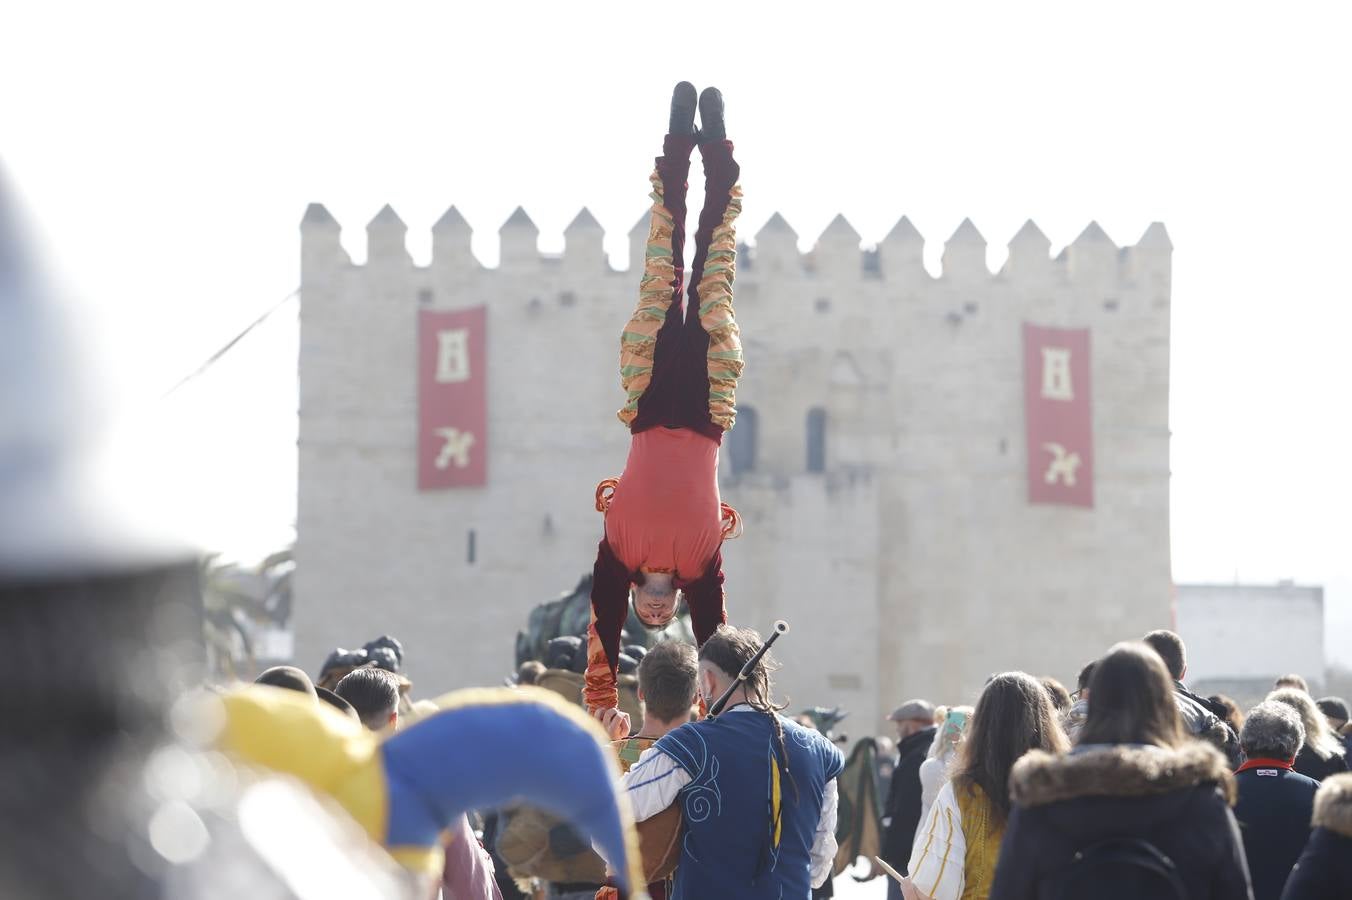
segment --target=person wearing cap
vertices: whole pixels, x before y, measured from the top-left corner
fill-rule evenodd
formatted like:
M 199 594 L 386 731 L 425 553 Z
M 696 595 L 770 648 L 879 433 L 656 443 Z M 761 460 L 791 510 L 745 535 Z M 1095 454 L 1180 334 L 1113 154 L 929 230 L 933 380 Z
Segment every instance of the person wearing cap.
M 898 737 L 897 758 L 884 810 L 884 831 L 880 855 L 883 860 L 905 875 L 915 833 L 920 821 L 922 805 L 922 786 L 920 771 L 937 731 L 934 719 L 935 709 L 934 704 L 922 699 L 913 699 L 902 704 L 891 713 L 888 720 L 894 723 Z M 889 878 L 889 898 L 901 898 L 901 885 Z M 883 874 L 881 868 L 875 866 L 874 876 Z
M 1345 757 L 1352 759 L 1352 728 L 1348 721 L 1352 718 L 1349 714 L 1349 707 L 1346 701 L 1338 697 L 1325 697 L 1316 701 L 1316 706 L 1328 721 L 1330 727 L 1342 740 L 1346 749 Z

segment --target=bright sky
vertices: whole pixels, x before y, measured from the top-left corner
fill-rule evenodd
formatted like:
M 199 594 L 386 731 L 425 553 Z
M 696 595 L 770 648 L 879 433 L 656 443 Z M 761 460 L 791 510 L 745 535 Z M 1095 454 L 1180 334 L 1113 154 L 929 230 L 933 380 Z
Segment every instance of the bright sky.
M 798 230 L 805 250 L 838 211 L 872 244 L 906 213 L 928 239 L 927 260 L 936 273 L 943 240 L 969 215 L 989 240 L 992 269 L 1022 221 L 1032 216 L 1059 249 L 1095 218 L 1119 244 L 1134 243 L 1152 219 L 1165 221 L 1175 244 L 1172 391 L 1174 572 L 1178 581 L 1296 581 L 1327 586 L 1329 651 L 1352 664 L 1352 565 L 1348 521 L 1352 457 L 1349 257 L 1352 141 L 1347 125 L 1352 5 L 1308 3 L 675 3 L 664 17 L 655 3 L 414 3 L 394 2 L 74 3 L 51 0 L 8 7 L 0 34 L 0 155 L 37 220 L 49 253 L 76 291 L 99 304 L 87 325 L 114 356 L 109 385 L 161 439 L 156 472 L 195 513 L 190 527 L 207 544 L 247 558 L 286 541 L 294 514 L 295 306 L 293 302 L 208 374 L 162 403 L 165 389 L 298 284 L 298 222 L 307 201 L 322 201 L 346 227 L 345 241 L 361 260 L 364 225 L 387 200 L 408 221 L 414 258 L 427 261 L 430 224 L 453 202 L 476 228 L 475 247 L 484 263 L 496 262 L 496 228 L 522 203 L 542 229 L 544 250 L 560 249 L 562 227 L 586 204 L 606 227 L 616 264 L 625 265 L 625 234 L 643 212 L 646 175 L 663 129 L 671 84 L 680 79 L 722 87 L 744 171 L 746 235 L 779 209 Z

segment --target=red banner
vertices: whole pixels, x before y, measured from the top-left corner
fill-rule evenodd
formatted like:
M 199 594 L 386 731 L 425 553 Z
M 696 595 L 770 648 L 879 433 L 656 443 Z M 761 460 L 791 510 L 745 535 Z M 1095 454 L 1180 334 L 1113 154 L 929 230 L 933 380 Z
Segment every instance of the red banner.
M 486 309 L 482 307 L 453 311 L 419 311 L 418 346 L 419 397 L 418 488 L 424 490 L 485 485 L 487 480 Z
M 1025 323 L 1023 327 L 1024 368 L 1029 500 L 1033 503 L 1093 507 L 1093 452 L 1089 330 L 1045 328 Z

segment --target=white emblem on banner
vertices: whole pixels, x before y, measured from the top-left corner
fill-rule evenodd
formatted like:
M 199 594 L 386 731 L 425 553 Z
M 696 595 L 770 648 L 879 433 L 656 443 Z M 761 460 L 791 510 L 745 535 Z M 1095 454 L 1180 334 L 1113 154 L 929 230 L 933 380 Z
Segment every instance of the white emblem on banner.
M 1067 453 L 1065 447 L 1059 443 L 1049 442 L 1042 446 L 1054 456 L 1044 476 L 1046 484 L 1054 484 L 1060 481 L 1069 487 L 1075 486 L 1077 479 L 1077 471 L 1081 463 L 1080 455 L 1075 452 Z
M 470 451 L 476 440 L 472 433 L 454 428 L 440 428 L 435 431 L 443 440 L 443 444 L 435 461 L 436 468 L 445 469 L 453 463 L 458 468 L 466 468 L 470 463 Z
M 455 329 L 441 330 L 437 332 L 437 353 L 436 382 L 441 383 L 454 383 L 468 381 L 471 375 L 471 368 L 469 348 L 469 329 Z
M 1041 396 L 1046 399 L 1069 401 L 1074 400 L 1070 366 L 1071 349 L 1054 347 L 1041 347 L 1043 360 Z

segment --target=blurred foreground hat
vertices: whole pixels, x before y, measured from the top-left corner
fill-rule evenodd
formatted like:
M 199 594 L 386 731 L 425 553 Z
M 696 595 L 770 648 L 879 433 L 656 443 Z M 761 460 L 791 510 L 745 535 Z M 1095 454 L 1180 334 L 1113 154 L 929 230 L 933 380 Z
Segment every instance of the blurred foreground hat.
M 1337 697 L 1328 697 L 1317 700 L 1316 705 L 1327 718 L 1341 719 L 1345 721 L 1349 719 L 1349 708 L 1346 701 Z
M 75 336 L 81 317 L 61 303 L 33 263 L 16 199 L 5 173 L 0 170 L 0 499 L 0 579 L 30 580 L 78 574 L 134 571 L 193 557 L 187 546 L 169 537 L 168 530 L 151 522 L 130 480 L 112 464 L 108 423 L 101 420 L 106 404 L 93 395 L 98 380 L 85 370 Z
M 0 719 L 23 727 L 0 729 L 0 897 L 75 897 L 96 891 L 107 897 L 201 896 L 166 886 L 171 860 L 155 850 L 153 820 L 165 797 L 156 793 L 146 767 L 156 747 L 172 739 L 166 732 L 169 704 L 187 685 L 199 682 L 203 632 L 197 555 L 156 520 L 151 486 L 135 482 L 145 454 L 115 453 L 108 402 L 93 390 L 103 384 L 77 339 L 79 328 L 95 329 L 89 306 L 79 310 L 61 302 L 33 263 L 11 185 L 0 172 L 0 624 L 9 666 Z
M 890 721 L 923 720 L 933 720 L 935 711 L 934 705 L 924 699 L 913 699 L 902 704 L 893 711 L 888 718 Z
M 316 697 L 316 689 L 308 675 L 301 669 L 286 665 L 281 665 L 267 669 L 255 679 L 255 683 L 269 685 L 308 694 Z
M 316 687 L 317 699 L 332 706 L 353 720 L 360 721 L 360 717 L 355 708 L 347 700 L 328 688 Z

